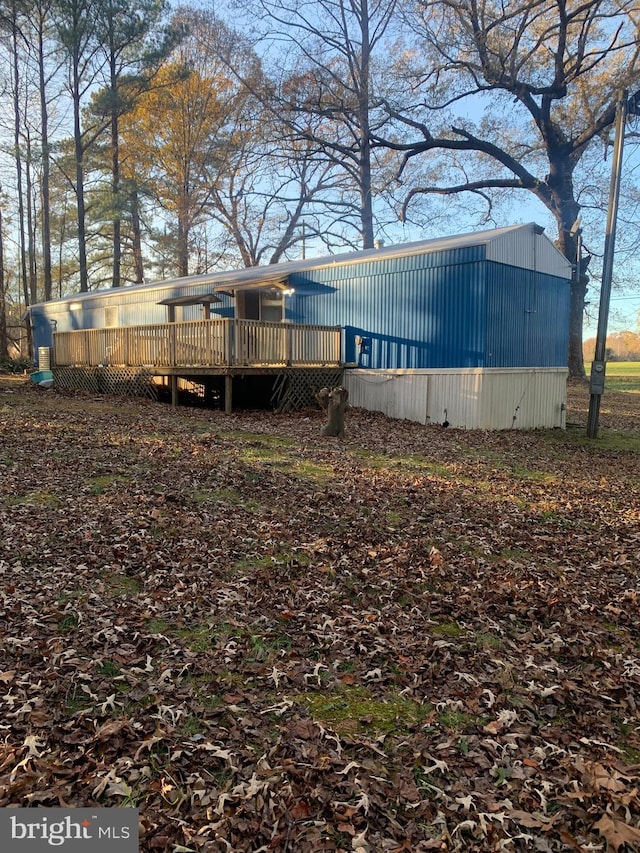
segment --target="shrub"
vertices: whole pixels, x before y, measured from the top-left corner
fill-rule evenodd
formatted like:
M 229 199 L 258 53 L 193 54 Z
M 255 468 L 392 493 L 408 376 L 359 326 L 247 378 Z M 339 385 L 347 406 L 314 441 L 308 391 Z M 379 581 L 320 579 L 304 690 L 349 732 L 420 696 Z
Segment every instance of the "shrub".
M 31 370 L 34 368 L 34 362 L 29 358 L 25 356 L 12 357 L 6 356 L 0 356 L 0 373 L 7 373 L 16 374 Z

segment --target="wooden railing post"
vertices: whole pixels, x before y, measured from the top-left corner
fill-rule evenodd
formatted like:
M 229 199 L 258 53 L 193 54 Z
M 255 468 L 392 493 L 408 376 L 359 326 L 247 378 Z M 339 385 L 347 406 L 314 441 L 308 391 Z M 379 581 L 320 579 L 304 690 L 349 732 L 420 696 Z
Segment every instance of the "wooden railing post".
M 289 325 L 287 330 L 286 347 L 286 365 L 290 367 L 292 363 L 293 349 L 293 326 Z
M 227 318 L 225 322 L 225 331 L 224 342 L 225 350 L 224 359 L 226 366 L 230 367 L 234 362 L 233 344 L 234 342 L 234 329 L 235 319 Z
M 176 330 L 174 324 L 169 324 L 169 366 L 173 367 L 177 366 L 176 359 Z

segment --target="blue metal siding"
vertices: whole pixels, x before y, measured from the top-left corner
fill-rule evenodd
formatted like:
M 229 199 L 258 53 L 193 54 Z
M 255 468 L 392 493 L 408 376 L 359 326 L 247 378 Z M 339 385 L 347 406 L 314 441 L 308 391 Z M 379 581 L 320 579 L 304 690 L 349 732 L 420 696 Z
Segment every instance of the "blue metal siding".
M 566 367 L 568 359 L 570 285 L 568 281 L 544 274 L 495 263 L 488 262 L 488 286 L 486 360 L 486 367 Z
M 127 288 L 74 297 L 33 306 L 31 311 L 35 353 L 41 347 L 53 347 L 53 332 L 97 328 L 104 327 L 105 307 L 118 306 L 118 326 L 145 325 L 168 322 L 167 306 L 156 304 L 163 299 L 204 292 L 202 286 L 196 288 L 178 284 L 171 290 L 161 284 L 144 290 L 128 290 Z M 221 302 L 211 306 L 212 316 L 234 316 L 234 299 L 221 293 Z M 197 306 L 187 306 L 181 310 L 185 320 L 196 319 L 202 316 L 201 308 Z M 80 306 L 72 311 L 69 306 L 75 302 Z
M 382 368 L 473 367 L 484 366 L 485 348 L 485 262 L 476 259 L 481 253 L 475 248 L 439 253 L 439 265 L 435 267 L 432 254 L 416 258 L 389 259 L 383 262 L 360 264 L 347 268 L 313 270 L 291 276 L 290 284 L 296 290 L 290 309 L 309 323 L 347 326 L 345 359 L 352 360 L 355 351 L 353 341 L 356 336 L 370 341 L 370 351 L 360 353 L 359 362 L 363 367 Z M 316 294 L 310 284 L 329 284 L 336 288 L 333 294 Z M 406 269 L 408 259 L 414 269 Z

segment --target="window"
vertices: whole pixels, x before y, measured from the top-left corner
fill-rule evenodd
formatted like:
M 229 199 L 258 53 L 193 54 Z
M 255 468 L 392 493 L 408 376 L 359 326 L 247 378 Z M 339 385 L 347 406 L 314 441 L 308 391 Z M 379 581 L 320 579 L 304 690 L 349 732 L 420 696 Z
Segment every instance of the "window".
M 119 323 L 118 312 L 118 306 L 107 306 L 104 310 L 104 323 L 106 328 L 118 327 Z

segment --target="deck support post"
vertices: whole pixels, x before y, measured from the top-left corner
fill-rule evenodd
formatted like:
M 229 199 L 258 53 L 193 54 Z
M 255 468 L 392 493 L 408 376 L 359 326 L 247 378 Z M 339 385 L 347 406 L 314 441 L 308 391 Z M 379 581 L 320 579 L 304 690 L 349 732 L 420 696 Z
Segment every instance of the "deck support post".
M 172 407 L 176 407 L 178 403 L 178 378 L 175 374 L 170 376 L 171 399 L 171 403 Z
M 225 379 L 224 406 L 225 414 L 232 415 L 233 405 L 232 395 L 233 387 L 233 376 L 230 374 L 226 374 Z

